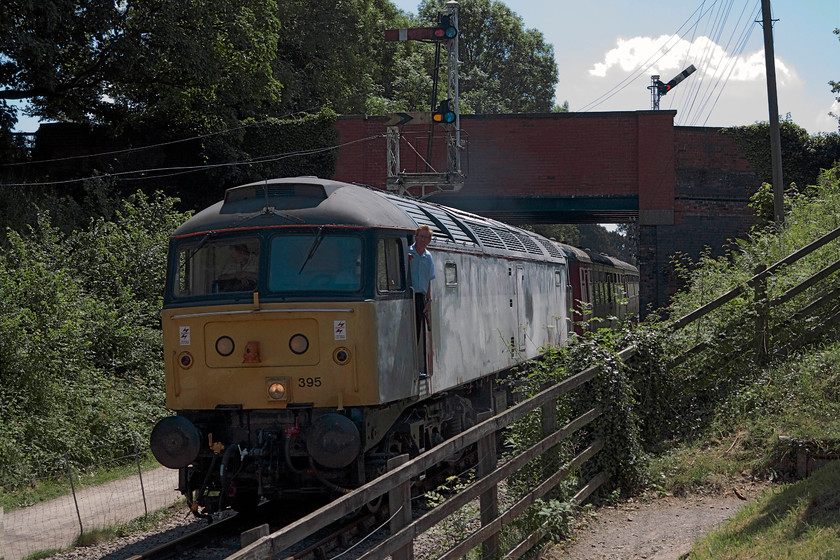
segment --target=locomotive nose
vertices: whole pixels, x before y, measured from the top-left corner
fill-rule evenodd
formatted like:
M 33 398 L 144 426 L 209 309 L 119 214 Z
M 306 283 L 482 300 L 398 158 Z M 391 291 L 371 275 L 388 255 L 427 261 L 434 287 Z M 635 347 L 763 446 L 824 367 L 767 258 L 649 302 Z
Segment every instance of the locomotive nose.
M 164 466 L 175 469 L 186 467 L 193 462 L 198 455 L 200 449 L 201 435 L 197 427 L 189 420 L 181 416 L 172 416 L 160 420 L 153 429 L 150 438 L 150 444 L 154 457 Z

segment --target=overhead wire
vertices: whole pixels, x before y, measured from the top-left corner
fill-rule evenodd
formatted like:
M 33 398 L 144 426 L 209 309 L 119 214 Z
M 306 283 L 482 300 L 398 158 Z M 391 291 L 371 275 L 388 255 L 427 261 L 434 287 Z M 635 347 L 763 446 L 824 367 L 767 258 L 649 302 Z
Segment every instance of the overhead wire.
M 721 19 L 721 14 L 724 3 L 718 3 L 714 19 L 710 18 L 706 25 L 706 31 L 704 35 L 708 39 L 705 43 L 699 58 L 697 64 L 702 70 L 697 80 L 691 80 L 688 85 L 690 89 L 686 97 L 692 99 L 688 104 L 688 109 L 684 111 L 678 111 L 678 115 L 685 113 L 687 118 L 691 111 L 706 80 L 709 56 L 709 52 L 713 45 L 716 45 L 719 37 L 719 27 L 718 23 Z M 695 45 L 693 43 L 688 47 L 690 48 Z
M 259 126 L 277 119 L 283 120 L 293 118 L 297 115 L 305 114 L 307 111 L 300 111 L 274 118 L 269 118 L 249 123 L 245 123 L 234 127 L 207 133 L 189 136 L 185 138 L 135 147 L 96 153 L 33 161 L 29 161 L 0 164 L 0 168 L 9 167 L 16 167 L 28 165 L 61 162 L 137 152 L 169 146 L 203 139 L 234 132 L 255 126 Z
M 683 41 L 688 42 L 683 66 L 696 59 L 694 66 L 700 70 L 696 79 L 689 82 L 686 87 L 680 89 L 678 94 L 669 98 L 669 108 L 678 107 L 678 119 L 685 124 L 695 124 L 705 116 L 704 123 L 708 120 L 737 64 L 740 56 L 744 51 L 754 28 L 749 21 L 743 20 L 744 15 L 756 12 L 757 8 L 747 12 L 751 0 L 744 3 L 739 17 L 724 45 L 722 39 L 725 35 L 726 25 L 734 8 L 733 0 L 707 2 L 703 0 L 675 33 L 622 80 L 603 94 L 580 108 L 576 112 L 588 112 L 619 93 L 639 77 L 646 73 Z M 698 58 L 691 56 L 701 25 L 705 20 L 705 33 L 700 35 L 708 37 Z M 718 53 L 713 47 L 721 45 L 721 55 L 723 61 L 711 75 L 708 70 Z M 690 39 L 682 39 L 681 34 L 684 30 L 690 33 Z
M 718 69 L 715 65 L 715 58 L 717 54 L 714 49 L 721 44 L 721 38 L 731 12 L 733 0 L 729 0 L 725 5 L 721 5 L 713 25 L 712 31 L 709 35 L 709 39 L 704 48 L 699 64 L 706 70 L 714 67 L 713 74 L 706 71 L 701 74 L 700 79 L 695 82 L 694 94 L 688 107 L 684 112 L 686 120 L 690 119 L 696 105 L 704 103 L 699 99 L 706 99 L 717 83 L 717 75 Z M 722 59 L 724 61 L 735 32 L 734 29 L 727 43 L 723 48 Z
M 12 187 L 61 185 L 108 177 L 117 177 L 124 181 L 135 181 L 165 178 L 218 168 L 231 167 L 268 163 L 292 157 L 307 155 L 338 149 L 349 144 L 374 140 L 383 135 L 375 135 L 341 144 L 310 150 L 277 154 L 239 161 L 205 165 L 142 169 L 109 173 L 107 172 L 82 178 L 24 183 L 0 183 L 0 186 Z M 717 6 L 714 22 L 710 24 L 713 30 L 711 43 L 717 44 L 733 0 L 725 5 L 715 0 L 707 7 L 704 0 L 700 4 L 669 39 L 626 77 L 602 95 L 582 107 L 577 112 L 589 112 L 624 89 L 669 53 L 682 39 L 680 34 L 687 25 L 695 38 L 699 24 Z M 0 168 L 50 163 L 131 153 L 183 143 L 229 133 L 266 123 L 271 119 L 250 123 L 227 129 L 176 140 L 106 152 L 35 161 L 0 164 Z M 690 116 L 697 101 L 703 81 L 703 73 L 680 97 L 684 99 L 691 94 L 692 99 L 686 112 L 686 119 Z M 737 54 L 742 53 L 751 32 L 742 32 L 741 49 Z M 707 44 L 699 65 L 703 65 L 710 57 L 708 51 L 711 45 Z M 710 96 L 716 89 L 712 89 L 700 104 L 701 109 L 707 106 Z M 734 62 L 727 73 L 726 80 L 730 77 L 734 67 Z M 722 92 L 722 87 L 712 105 L 713 109 Z M 672 98 L 671 107 L 678 101 Z M 689 59 L 690 47 L 685 58 Z M 730 62 L 736 59 L 737 55 L 730 58 Z M 701 118 L 702 112 L 693 122 Z M 708 121 L 710 112 L 703 123 Z
M 182 166 L 158 168 L 153 168 L 116 172 L 103 172 L 99 174 L 77 178 L 51 181 L 20 183 L 0 183 L 0 187 L 18 187 L 51 186 L 84 182 L 91 180 L 99 180 L 111 177 L 118 177 L 122 180 L 144 180 L 164 178 L 213 169 L 269 163 L 289 158 L 316 154 L 339 149 L 346 146 L 379 138 L 384 135 L 379 134 L 324 147 L 259 157 L 240 161 L 190 166 Z M 129 177 L 133 175 L 153 174 L 145 177 Z M 173 173 L 156 173 L 173 171 Z
M 702 125 L 705 126 L 718 102 L 728 81 L 735 69 L 738 59 L 746 49 L 750 37 L 755 29 L 753 22 L 748 22 L 744 28 L 741 35 L 740 40 L 733 51 L 733 55 L 730 60 L 729 69 L 723 82 L 707 113 Z M 702 110 L 712 97 L 709 96 L 697 116 L 692 122 L 692 126 L 696 125 L 702 117 Z M 753 9 L 753 13 L 759 13 L 760 7 L 760 0 L 756 0 Z
M 643 62 L 632 72 L 609 90 L 594 100 L 580 108 L 577 112 L 587 112 L 601 104 L 612 97 L 625 88 L 634 80 L 646 72 L 670 51 L 674 45 L 668 46 L 672 41 L 677 42 L 681 40 L 679 33 L 691 22 L 697 12 L 701 10 L 701 15 L 697 18 L 699 22 L 710 9 L 702 12 L 704 1 L 686 20 L 674 34 L 667 40 L 663 46 L 658 49 Z M 714 0 L 713 5 L 718 2 Z

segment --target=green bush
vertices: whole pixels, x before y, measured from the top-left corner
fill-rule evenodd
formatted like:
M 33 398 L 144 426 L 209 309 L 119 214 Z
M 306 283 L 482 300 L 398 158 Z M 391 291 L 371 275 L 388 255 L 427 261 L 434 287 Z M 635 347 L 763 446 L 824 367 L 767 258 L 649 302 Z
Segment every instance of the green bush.
M 24 234 L 7 230 L 7 243 L 0 251 L 0 436 L 0 483 L 6 490 L 53 473 L 65 453 L 76 464 L 87 466 L 130 452 L 131 437 L 145 441 L 156 417 L 165 414 L 159 312 L 161 305 L 168 234 L 186 217 L 174 210 L 175 200 L 159 196 L 151 198 L 138 193 L 125 201 L 112 220 L 94 219 L 87 229 L 65 234 L 52 225 L 49 214 L 40 214 L 37 225 Z
M 754 228 L 749 239 L 736 241 L 728 255 L 715 259 L 704 254 L 694 266 L 674 265 L 687 280 L 687 288 L 675 296 L 668 310 L 671 320 L 646 325 L 647 334 L 661 360 L 636 378 L 643 441 L 650 450 L 671 439 L 690 439 L 701 435 L 722 403 L 752 384 L 762 373 L 766 364 L 780 361 L 813 343 L 836 339 L 836 329 L 825 328 L 840 309 L 837 298 L 827 300 L 821 306 L 811 305 L 840 285 L 840 274 L 835 273 L 784 303 L 778 303 L 784 294 L 838 259 L 838 240 L 833 241 L 796 262 L 780 268 L 763 283 L 755 286 L 745 284 L 762 267 L 769 267 L 840 226 L 840 166 L 822 172 L 816 183 L 799 193 L 791 193 L 783 229 L 772 225 Z M 676 332 L 670 328 L 671 321 L 680 318 L 739 286 L 745 288 L 735 299 Z M 777 303 L 770 306 L 766 298 Z

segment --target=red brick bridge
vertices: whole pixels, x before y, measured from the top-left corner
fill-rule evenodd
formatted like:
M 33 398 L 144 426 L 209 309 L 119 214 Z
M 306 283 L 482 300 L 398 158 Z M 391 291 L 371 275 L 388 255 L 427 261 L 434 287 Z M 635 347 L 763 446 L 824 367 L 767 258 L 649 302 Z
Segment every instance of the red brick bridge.
M 461 117 L 461 138 L 466 147 L 462 157 L 462 168 L 467 176 L 462 190 L 437 194 L 427 199 L 510 223 L 638 223 L 642 309 L 663 307 L 677 286 L 670 272 L 671 255 L 680 252 L 696 258 L 706 246 L 719 255 L 728 240 L 746 234 L 755 216 L 747 204 L 750 195 L 759 187 L 759 180 L 733 140 L 716 128 L 674 127 L 674 111 L 641 111 L 637 112 L 524 114 L 512 115 L 466 115 Z M 341 147 L 334 179 L 361 183 L 386 188 L 386 117 L 347 117 L 337 120 Z M 401 170 L 411 173 L 427 171 L 426 160 L 438 171 L 445 170 L 444 131 L 440 126 L 433 127 L 432 157 L 427 156 L 430 126 L 404 126 L 400 128 Z

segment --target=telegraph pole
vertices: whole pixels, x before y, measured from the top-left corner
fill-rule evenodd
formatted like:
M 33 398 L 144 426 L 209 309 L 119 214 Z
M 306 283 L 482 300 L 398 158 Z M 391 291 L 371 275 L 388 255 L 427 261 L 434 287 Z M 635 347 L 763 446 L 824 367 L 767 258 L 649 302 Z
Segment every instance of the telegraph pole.
M 784 222 L 784 210 L 783 199 L 784 191 L 783 182 L 778 103 L 776 83 L 775 62 L 770 5 L 770 0 L 762 0 L 762 19 L 767 80 L 771 150 L 773 191 L 774 199 L 774 217 L 777 227 L 781 227 Z

